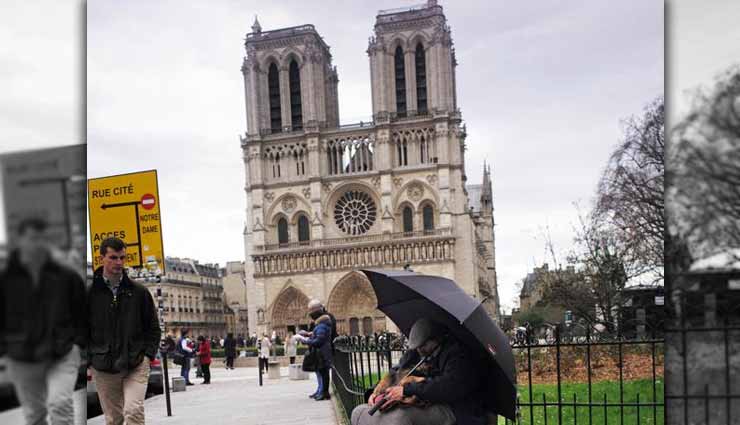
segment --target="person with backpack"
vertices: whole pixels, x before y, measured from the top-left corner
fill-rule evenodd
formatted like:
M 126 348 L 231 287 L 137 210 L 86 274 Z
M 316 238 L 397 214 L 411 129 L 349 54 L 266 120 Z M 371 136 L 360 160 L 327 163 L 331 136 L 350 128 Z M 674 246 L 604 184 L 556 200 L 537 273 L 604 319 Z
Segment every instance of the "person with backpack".
M 184 327 L 181 331 L 181 336 L 178 341 L 176 350 L 181 354 L 183 358 L 182 362 L 180 375 L 184 378 L 186 385 L 195 385 L 189 381 L 189 375 L 191 364 L 191 360 L 194 355 L 194 351 L 191 347 L 192 345 L 188 337 L 189 329 Z
M 302 338 L 303 342 L 317 352 L 316 372 L 318 384 L 317 392 L 311 397 L 318 401 L 330 399 L 329 388 L 330 384 L 329 377 L 329 371 L 332 365 L 333 355 L 330 337 L 331 337 L 332 325 L 331 316 L 324 314 L 316 319 L 316 325 L 309 337 Z

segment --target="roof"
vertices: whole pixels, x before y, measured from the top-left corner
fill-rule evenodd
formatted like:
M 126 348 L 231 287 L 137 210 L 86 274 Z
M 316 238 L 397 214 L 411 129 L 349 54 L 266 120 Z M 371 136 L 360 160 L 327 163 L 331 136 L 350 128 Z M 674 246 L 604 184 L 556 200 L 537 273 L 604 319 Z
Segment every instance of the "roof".
M 733 249 L 730 249 L 696 261 L 690 267 L 689 271 L 693 273 L 720 272 L 725 272 L 740 271 L 740 248 Z

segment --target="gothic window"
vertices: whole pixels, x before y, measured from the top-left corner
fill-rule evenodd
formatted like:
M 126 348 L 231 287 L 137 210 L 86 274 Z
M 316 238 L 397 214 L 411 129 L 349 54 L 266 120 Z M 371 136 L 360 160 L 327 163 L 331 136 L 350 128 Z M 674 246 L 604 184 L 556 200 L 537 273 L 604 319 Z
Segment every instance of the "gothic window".
M 430 231 L 434 229 L 434 213 L 432 205 L 427 205 L 422 209 L 423 221 L 423 227 L 425 231 Z
M 396 109 L 398 117 L 406 117 L 406 91 L 404 54 L 401 46 L 398 46 L 395 51 L 394 60 L 395 75 Z
M 270 128 L 272 133 L 276 133 L 281 131 L 282 127 L 281 107 L 280 96 L 279 72 L 276 64 L 272 63 L 269 68 L 268 75 L 269 111 L 270 109 Z
M 278 222 L 277 231 L 278 229 L 278 244 L 286 244 L 289 242 L 288 229 L 288 224 L 286 218 L 280 218 Z
M 413 232 L 413 213 L 412 209 L 408 206 L 406 206 L 403 210 L 403 231 L 406 232 Z
M 397 141 L 397 148 L 398 166 L 408 166 L 408 141 L 404 138 L 402 138 Z
M 420 42 L 416 47 L 415 56 L 415 61 L 417 101 L 417 109 L 420 114 L 427 112 L 427 94 L 426 77 L 425 54 L 424 48 Z
M 353 236 L 364 234 L 371 228 L 375 221 L 377 212 L 376 205 L 372 198 L 367 193 L 357 190 L 353 190 L 345 193 L 336 203 L 334 211 L 335 224 L 344 232 Z
M 330 140 L 327 143 L 327 168 L 330 175 L 372 171 L 374 168 L 374 141 L 365 135 L 360 137 L 350 137 L 346 139 Z
M 310 236 L 309 221 L 305 215 L 301 215 L 298 219 L 298 236 L 299 242 L 306 242 L 310 240 Z
M 371 317 L 364 317 L 362 323 L 363 334 L 366 335 L 372 335 L 373 333 L 373 321 Z
M 359 334 L 359 319 L 357 318 L 350 318 L 349 322 L 350 332 L 350 336 L 354 336 Z
M 298 65 L 294 59 L 290 64 L 289 69 L 290 97 L 291 116 L 292 130 L 302 130 L 302 115 L 301 96 L 300 75 Z

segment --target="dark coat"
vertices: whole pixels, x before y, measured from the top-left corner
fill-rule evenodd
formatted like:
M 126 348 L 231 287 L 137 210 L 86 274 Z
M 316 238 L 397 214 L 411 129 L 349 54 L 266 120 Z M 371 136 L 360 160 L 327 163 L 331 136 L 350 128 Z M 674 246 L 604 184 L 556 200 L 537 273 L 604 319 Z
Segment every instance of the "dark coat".
M 124 274 L 115 300 L 102 275 L 102 266 L 94 272 L 92 286 L 89 293 L 88 319 L 90 324 L 89 359 L 95 370 L 112 373 L 132 369 L 139 365 L 145 356 L 153 360 L 157 354 L 160 332 L 157 314 L 153 299 L 148 289 L 138 283 L 132 281 Z
M 448 339 L 442 343 L 441 351 L 428 361 L 429 369 L 424 375 L 426 379 L 421 382 L 404 384 L 404 396 L 410 396 L 415 395 L 421 399 L 433 403 L 443 403 L 450 406 L 456 418 L 456 425 L 486 425 L 486 415 L 483 404 L 478 396 L 480 383 L 479 374 L 474 365 L 467 350 L 454 340 Z M 416 350 L 409 350 L 401 359 L 400 366 L 411 368 L 420 360 L 419 355 Z
M 236 355 L 236 339 L 227 337 L 224 341 L 224 355 L 227 357 L 235 357 Z
M 84 281 L 76 272 L 51 260 L 42 265 L 39 286 L 33 289 L 30 275 L 19 261 L 17 252 L 13 252 L 10 257 L 7 268 L 0 276 L 0 355 L 5 353 L 14 360 L 30 362 L 61 358 L 70 352 L 74 343 L 84 348 L 86 344 L 87 333 L 85 316 L 86 296 Z
M 321 318 L 319 318 L 320 321 L 313 330 L 313 336 L 306 341 L 306 344 L 317 349 L 323 358 L 323 364 L 324 368 L 330 368 L 333 362 L 333 354 L 330 342 L 331 332 L 331 324 L 330 320 L 321 321 Z

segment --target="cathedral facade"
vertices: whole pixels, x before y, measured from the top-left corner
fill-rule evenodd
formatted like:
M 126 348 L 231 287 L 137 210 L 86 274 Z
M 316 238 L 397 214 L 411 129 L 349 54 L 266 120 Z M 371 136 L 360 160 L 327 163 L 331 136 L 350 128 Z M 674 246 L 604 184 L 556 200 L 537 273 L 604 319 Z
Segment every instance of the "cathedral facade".
M 281 335 L 309 326 L 306 307 L 310 298 L 320 299 L 337 318 L 339 333 L 366 334 L 395 328 L 376 307 L 376 300 L 368 281 L 359 270 L 366 268 L 400 269 L 407 265 L 416 272 L 449 277 L 473 297 L 481 300 L 495 320 L 499 311 L 496 280 L 493 209 L 490 170 L 486 167 L 481 185 L 465 185 L 465 129 L 457 103 L 455 77 L 456 60 L 450 31 L 442 7 L 431 1 L 422 6 L 379 12 L 367 50 L 371 73 L 373 121 L 340 126 L 338 99 L 338 76 L 329 48 L 312 24 L 263 32 L 257 19 L 245 41 L 246 54 L 242 66 L 245 89 L 247 132 L 241 139 L 246 181 L 245 269 L 250 334 L 275 331 Z

